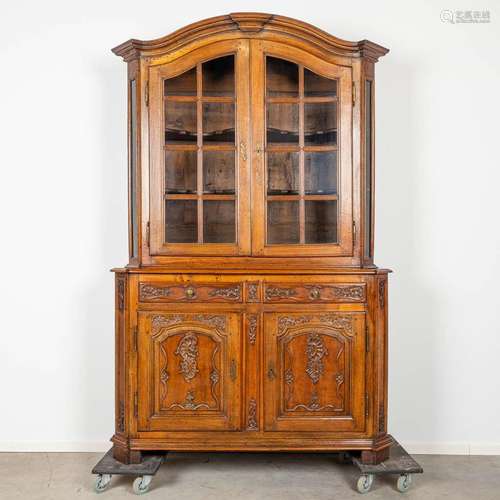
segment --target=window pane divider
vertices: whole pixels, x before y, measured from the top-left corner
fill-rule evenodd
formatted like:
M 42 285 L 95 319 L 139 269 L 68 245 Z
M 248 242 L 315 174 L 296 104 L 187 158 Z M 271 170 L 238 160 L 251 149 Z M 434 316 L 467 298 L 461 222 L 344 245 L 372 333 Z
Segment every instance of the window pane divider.
M 203 201 L 200 195 L 202 194 L 203 188 L 203 153 L 202 149 L 203 143 L 203 138 L 202 107 L 203 103 L 201 99 L 202 93 L 202 64 L 198 63 L 196 67 L 197 89 L 197 148 L 198 146 L 197 155 L 197 239 L 198 243 L 203 243 Z
M 304 149 L 304 101 L 303 103 L 304 95 L 304 69 L 303 65 L 299 65 L 299 150 L 300 148 L 299 157 L 299 193 L 300 197 L 299 206 L 299 236 L 300 244 L 305 244 L 305 207 L 304 196 L 305 186 Z

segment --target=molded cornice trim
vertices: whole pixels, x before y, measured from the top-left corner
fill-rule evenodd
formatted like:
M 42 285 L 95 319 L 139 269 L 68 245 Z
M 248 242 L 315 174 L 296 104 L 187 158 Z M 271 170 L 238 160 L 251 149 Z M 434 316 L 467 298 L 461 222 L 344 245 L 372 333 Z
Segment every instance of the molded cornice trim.
M 180 29 L 169 35 L 157 39 L 146 41 L 134 39 L 129 40 L 112 49 L 115 54 L 122 57 L 127 62 L 138 58 L 142 55 L 161 55 L 176 49 L 183 45 L 209 37 L 241 31 L 242 36 L 261 36 L 267 32 L 283 36 L 283 38 L 294 37 L 319 46 L 333 54 L 349 57 L 364 58 L 372 62 L 376 62 L 378 58 L 388 53 L 388 49 L 367 40 L 352 42 L 335 37 L 305 22 L 282 16 L 262 13 L 234 13 L 227 15 L 214 17 L 197 22 Z

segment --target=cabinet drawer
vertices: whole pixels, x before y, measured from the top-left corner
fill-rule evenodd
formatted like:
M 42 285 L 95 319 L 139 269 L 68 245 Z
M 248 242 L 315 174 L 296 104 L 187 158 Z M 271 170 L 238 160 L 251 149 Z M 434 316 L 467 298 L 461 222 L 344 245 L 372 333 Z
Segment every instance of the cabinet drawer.
M 346 302 L 366 302 L 366 285 L 363 283 L 334 283 L 302 284 L 278 283 L 265 283 L 264 288 L 264 301 L 270 303 L 323 303 Z
M 157 283 L 139 282 L 139 302 L 146 302 L 218 302 L 241 303 L 243 295 L 241 283 L 221 283 L 213 284 L 191 283 Z

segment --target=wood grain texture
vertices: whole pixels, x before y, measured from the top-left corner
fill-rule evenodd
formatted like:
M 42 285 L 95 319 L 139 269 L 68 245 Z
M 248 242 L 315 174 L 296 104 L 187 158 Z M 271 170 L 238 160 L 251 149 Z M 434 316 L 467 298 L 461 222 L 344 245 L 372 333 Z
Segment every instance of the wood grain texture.
M 112 50 L 128 62 L 128 81 L 134 81 L 134 94 L 129 96 L 129 175 L 129 265 L 116 272 L 116 373 L 114 457 L 125 463 L 137 463 L 147 450 L 316 451 L 359 450 L 361 460 L 370 464 L 384 459 L 392 442 L 387 430 L 387 271 L 373 265 L 373 234 L 374 128 L 373 97 L 369 104 L 363 91 L 367 79 L 374 85 L 374 62 L 388 50 L 367 40 L 349 43 L 305 23 L 282 16 L 258 13 L 235 13 L 198 22 L 153 41 L 130 40 Z M 270 203 L 297 203 L 296 242 L 271 243 L 268 222 Z M 194 212 L 180 212 L 173 222 L 180 241 L 168 241 L 166 211 L 169 202 L 194 202 Z M 289 68 L 297 67 L 296 90 L 284 77 L 267 73 L 266 57 L 287 62 Z M 275 232 L 277 239 L 291 239 L 294 207 L 282 204 L 283 220 Z M 233 74 L 205 76 L 206 65 L 234 56 Z M 310 159 L 312 154 L 326 154 L 337 170 L 320 176 Z M 322 212 L 311 212 L 312 202 L 336 204 L 335 232 Z M 371 193 L 368 186 L 366 144 L 371 144 Z M 332 191 L 314 193 L 314 182 L 326 182 Z M 210 204 L 217 203 L 210 229 L 206 227 Z M 311 220 L 321 234 L 311 242 Z M 268 80 L 276 87 L 272 96 L 267 92 Z

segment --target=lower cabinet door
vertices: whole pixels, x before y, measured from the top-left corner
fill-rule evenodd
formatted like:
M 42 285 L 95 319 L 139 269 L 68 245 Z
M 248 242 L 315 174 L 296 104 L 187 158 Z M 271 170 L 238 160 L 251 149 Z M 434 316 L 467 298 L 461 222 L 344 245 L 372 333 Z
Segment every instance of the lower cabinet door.
M 138 346 L 138 431 L 238 430 L 240 426 L 241 375 L 240 338 L 241 315 L 234 313 L 215 313 L 199 312 L 164 312 L 139 312 Z
M 331 312 L 275 313 L 265 313 L 265 383 L 265 429 L 269 431 L 302 431 L 363 432 L 365 427 L 365 312 Z

